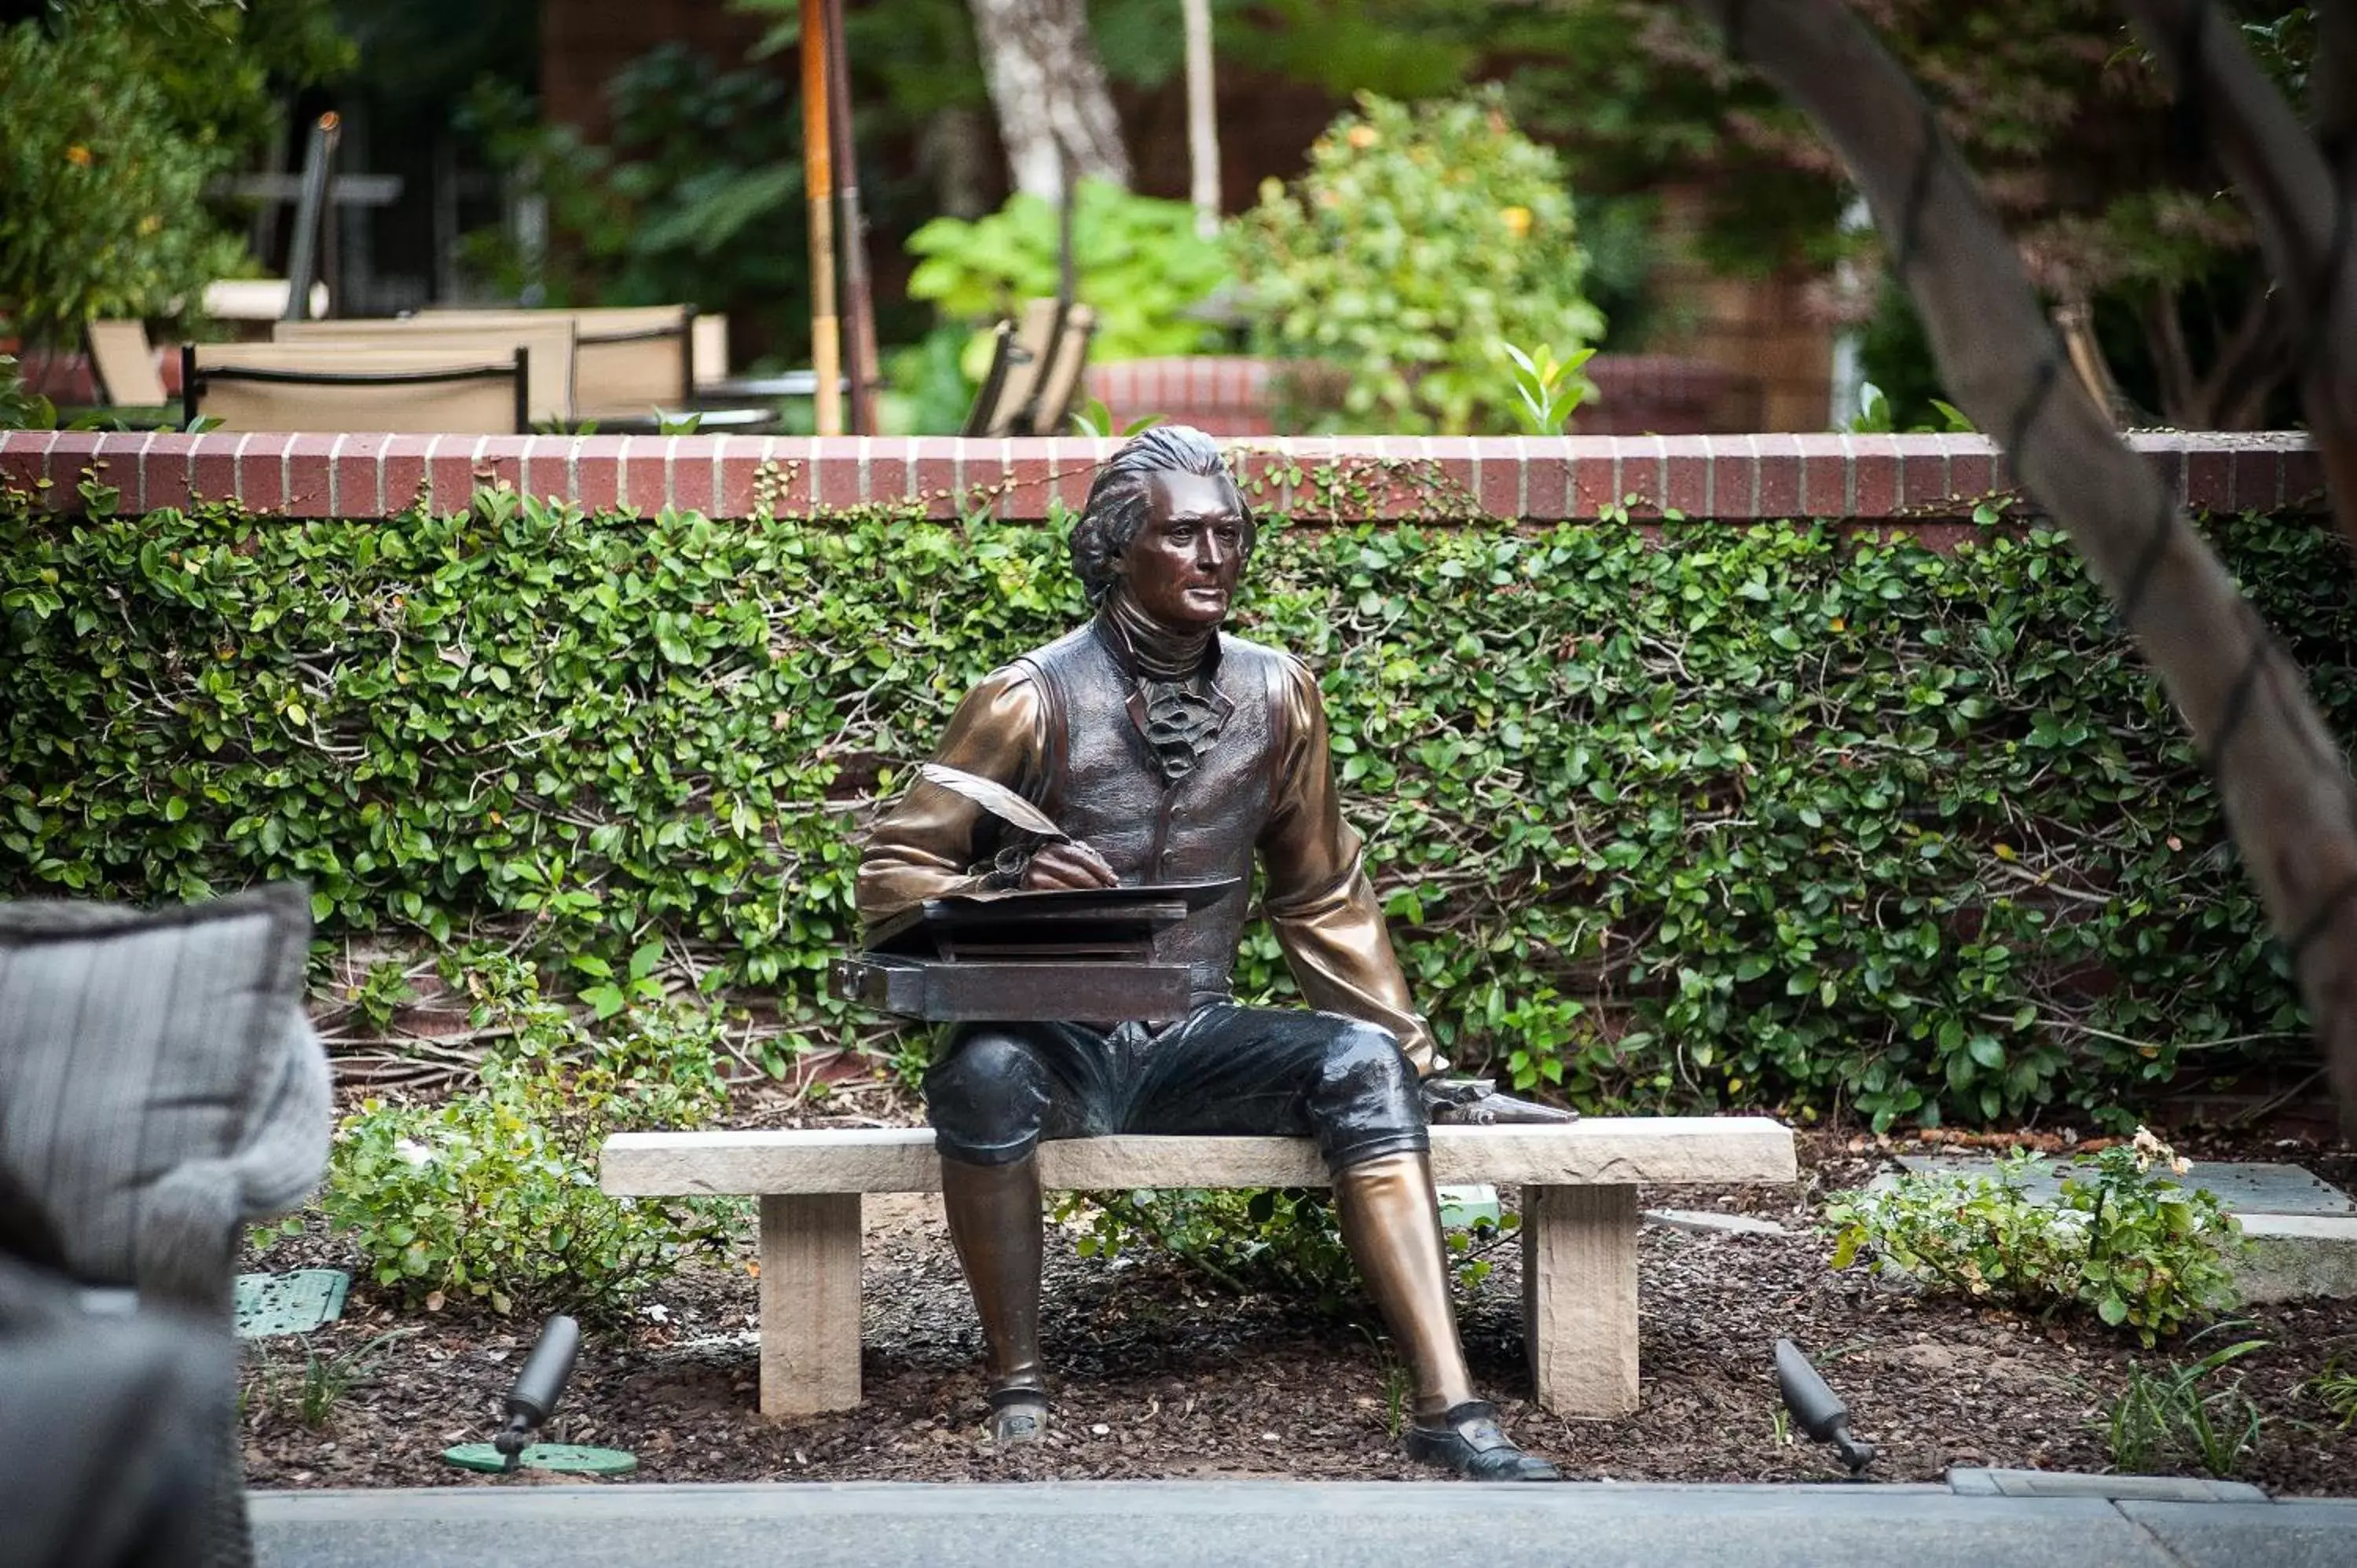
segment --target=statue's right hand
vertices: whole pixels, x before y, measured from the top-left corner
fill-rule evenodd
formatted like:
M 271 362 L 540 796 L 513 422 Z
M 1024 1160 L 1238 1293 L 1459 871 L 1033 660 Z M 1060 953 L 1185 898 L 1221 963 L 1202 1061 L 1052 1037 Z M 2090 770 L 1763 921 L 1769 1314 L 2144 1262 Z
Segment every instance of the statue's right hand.
M 1076 839 L 1045 843 L 1030 856 L 1020 885 L 1028 889 L 1112 887 L 1118 885 L 1118 877 L 1102 855 L 1088 844 Z

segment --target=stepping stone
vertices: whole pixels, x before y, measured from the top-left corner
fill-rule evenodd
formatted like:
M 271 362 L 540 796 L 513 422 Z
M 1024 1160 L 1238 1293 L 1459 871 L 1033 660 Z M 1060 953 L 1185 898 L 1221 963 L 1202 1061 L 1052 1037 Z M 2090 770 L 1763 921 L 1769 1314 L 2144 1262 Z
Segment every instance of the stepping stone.
M 347 1272 L 336 1270 L 304 1270 L 283 1273 L 252 1273 L 240 1275 L 236 1280 L 234 1315 L 236 1335 L 249 1338 L 309 1332 L 340 1316 L 351 1279 Z
M 2246 1250 L 2235 1262 L 2236 1282 L 2244 1300 L 2255 1304 L 2316 1297 L 2357 1298 L 2357 1218 L 2311 1215 L 2253 1214 L 2241 1216 Z
M 1501 1209 L 1496 1187 L 1487 1184 L 1437 1186 L 1437 1192 L 1441 1219 L 1445 1227 L 1466 1228 L 1483 1221 L 1495 1225 L 1501 1221 Z
M 1644 1219 L 1679 1230 L 1707 1233 L 1758 1234 L 1782 1235 L 1790 1233 L 1781 1223 L 1749 1215 L 1731 1212 L 1664 1209 L 1643 1211 Z
M 2224 1208 L 2239 1215 L 2275 1214 L 2325 1216 L 2357 1216 L 2357 1201 L 2298 1166 L 2276 1163 L 2195 1161 L 2180 1184 L 2214 1194 Z M 1990 1155 L 1898 1155 L 1898 1164 L 1909 1174 L 1994 1177 L 1998 1161 Z M 2046 1161 L 2046 1171 L 2030 1178 L 2025 1186 L 2031 1197 L 2049 1200 L 2058 1196 L 2061 1178 L 2072 1162 Z M 1887 1188 L 1895 1179 L 1887 1173 L 1871 1184 L 1875 1189 Z

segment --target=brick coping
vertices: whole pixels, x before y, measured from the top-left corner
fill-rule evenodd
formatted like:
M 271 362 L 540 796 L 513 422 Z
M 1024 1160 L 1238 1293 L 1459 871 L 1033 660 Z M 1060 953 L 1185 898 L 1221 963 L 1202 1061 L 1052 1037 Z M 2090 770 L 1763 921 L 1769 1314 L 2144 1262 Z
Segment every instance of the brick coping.
M 0 488 L 39 498 L 52 511 L 85 510 L 79 487 L 87 476 L 118 491 L 117 510 L 136 512 L 232 499 L 255 514 L 296 518 L 393 516 L 422 502 L 438 512 L 463 509 L 478 487 L 503 483 L 524 492 L 651 518 L 668 507 L 721 516 L 823 511 L 888 503 L 935 520 L 985 511 L 1011 521 L 1045 519 L 1053 502 L 1078 509 L 1096 466 L 1119 444 L 1114 440 L 705 436 L 534 436 L 0 432 Z M 1986 502 L 2018 502 L 2008 466 L 1988 440 L 1977 435 L 1760 435 L 1673 436 L 1464 437 L 1239 437 L 1225 442 L 1255 504 L 1308 521 L 1657 519 L 1665 511 L 1737 522 L 1789 518 L 1955 525 Z M 2324 511 L 2322 464 L 2303 433 L 2139 433 L 2130 436 L 2182 504 L 2205 510 Z

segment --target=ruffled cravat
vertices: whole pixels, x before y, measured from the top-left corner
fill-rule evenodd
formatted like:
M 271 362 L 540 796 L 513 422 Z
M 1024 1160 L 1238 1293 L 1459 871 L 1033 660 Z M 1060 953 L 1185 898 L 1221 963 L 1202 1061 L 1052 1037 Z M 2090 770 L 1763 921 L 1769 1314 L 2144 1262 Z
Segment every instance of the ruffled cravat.
M 1222 710 L 1199 686 L 1198 679 L 1217 628 L 1178 633 L 1148 618 L 1118 587 L 1108 597 L 1102 614 L 1112 640 L 1136 682 L 1145 709 L 1145 736 L 1167 783 L 1174 784 L 1188 776 L 1216 742 L 1222 726 Z

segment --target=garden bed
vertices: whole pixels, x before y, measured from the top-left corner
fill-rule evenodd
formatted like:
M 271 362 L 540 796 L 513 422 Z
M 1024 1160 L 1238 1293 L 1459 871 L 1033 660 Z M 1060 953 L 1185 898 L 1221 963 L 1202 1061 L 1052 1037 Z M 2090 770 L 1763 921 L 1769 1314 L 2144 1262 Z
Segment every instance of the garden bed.
M 771 1425 L 756 1415 L 755 1282 L 747 1259 L 694 1265 L 645 1296 L 623 1326 L 593 1331 L 551 1436 L 632 1449 L 641 1479 L 669 1481 L 1188 1477 L 1429 1478 L 1400 1457 L 1387 1393 L 1398 1386 L 1376 1341 L 1347 1322 L 1305 1321 L 1295 1301 L 1215 1294 L 1156 1255 L 1087 1260 L 1050 1242 L 1043 1338 L 1059 1382 L 1058 1426 L 1040 1448 L 997 1456 L 982 1444 L 977 1332 L 934 1197 L 869 1199 L 862 1410 Z M 2101 1470 L 2112 1463 L 2100 1422 L 2131 1371 L 2191 1359 L 2229 1338 L 2269 1341 L 2209 1386 L 2240 1378 L 2264 1424 L 2233 1474 L 2281 1493 L 2357 1494 L 2357 1430 L 2344 1430 L 2311 1384 L 2334 1359 L 2357 1366 L 2357 1301 L 2246 1308 L 2247 1326 L 2150 1353 L 2093 1324 L 2055 1324 L 1943 1300 L 1827 1266 L 1830 1242 L 1810 1230 L 1822 1194 L 1864 1183 L 1895 1145 L 1816 1133 L 1803 1136 L 1801 1187 L 1647 1194 L 1645 1202 L 1747 1211 L 1782 1222 L 1789 1234 L 1700 1234 L 1649 1221 L 1641 1238 L 1643 1408 L 1624 1420 L 1563 1422 L 1520 1402 L 1519 1269 L 1512 1245 L 1460 1306 L 1477 1382 L 1501 1398 L 1512 1430 L 1578 1479 L 1797 1482 L 1837 1476 L 1830 1452 L 1787 1435 L 1769 1368 L 1772 1339 L 1790 1334 L 1814 1355 L 1882 1455 L 1870 1474 L 1883 1481 L 1932 1481 L 1955 1464 Z M 396 1314 L 363 1281 L 341 1321 L 311 1337 L 317 1364 L 332 1368 L 392 1330 L 413 1330 L 377 1347 L 378 1369 L 341 1392 L 317 1427 L 302 1420 L 306 1349 L 294 1338 L 264 1342 L 248 1359 L 246 1415 L 251 1480 L 262 1487 L 496 1484 L 443 1464 L 443 1447 L 486 1438 L 534 1327 L 474 1313 Z M 736 1118 L 762 1124 L 906 1122 L 910 1109 L 881 1085 L 829 1097 L 825 1116 L 774 1101 Z M 2294 1159 L 2338 1184 L 2357 1178 L 2357 1152 L 2242 1141 L 2194 1143 L 2202 1155 Z M 350 1248 L 315 1222 L 246 1266 L 350 1265 Z M 2152 1468 L 2200 1473 L 2182 1456 Z

